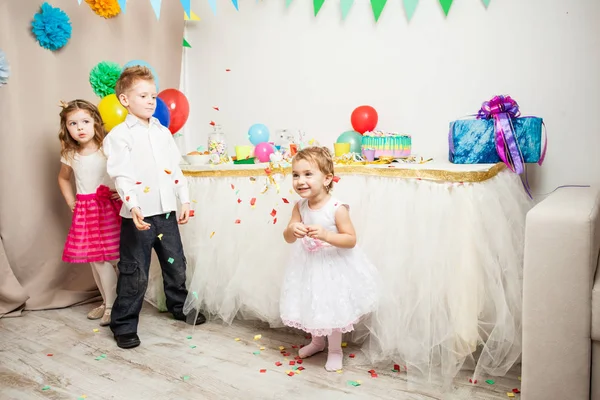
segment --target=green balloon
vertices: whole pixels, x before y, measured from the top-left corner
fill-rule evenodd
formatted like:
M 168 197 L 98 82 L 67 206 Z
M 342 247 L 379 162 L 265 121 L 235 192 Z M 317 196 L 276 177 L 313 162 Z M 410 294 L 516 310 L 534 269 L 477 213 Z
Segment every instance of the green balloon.
M 339 136 L 336 143 L 350 143 L 350 152 L 361 154 L 362 135 L 355 131 L 346 131 Z

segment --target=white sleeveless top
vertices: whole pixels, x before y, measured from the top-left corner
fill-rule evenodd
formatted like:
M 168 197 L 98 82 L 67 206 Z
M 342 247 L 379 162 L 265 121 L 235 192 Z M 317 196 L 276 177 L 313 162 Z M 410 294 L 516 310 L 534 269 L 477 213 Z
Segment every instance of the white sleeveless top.
M 349 209 L 348 205 L 339 201 L 335 198 L 331 197 L 324 206 L 316 210 L 311 209 L 308 204 L 308 199 L 302 199 L 299 203 L 299 209 L 303 225 L 320 225 L 326 230 L 339 234 L 335 220 L 335 213 L 340 206 L 344 206 Z M 302 239 L 304 247 L 309 251 L 315 251 L 320 248 L 332 246 L 329 244 L 313 238 L 306 237 Z
M 114 185 L 107 172 L 107 160 L 100 149 L 94 153 L 84 156 L 74 153 L 73 158 L 68 159 L 61 157 L 61 162 L 66 165 L 70 166 L 74 171 L 76 186 L 76 194 L 87 194 L 96 193 L 97 188 L 101 185 L 105 185 L 114 190 Z

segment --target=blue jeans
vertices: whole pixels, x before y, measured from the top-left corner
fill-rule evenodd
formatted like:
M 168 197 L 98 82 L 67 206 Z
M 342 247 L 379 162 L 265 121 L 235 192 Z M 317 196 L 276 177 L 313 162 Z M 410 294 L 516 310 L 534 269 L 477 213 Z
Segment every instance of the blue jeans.
M 161 265 L 167 309 L 177 319 L 185 319 L 183 312 L 184 303 L 188 293 L 186 287 L 186 262 L 178 226 L 176 211 L 171 213 L 145 217 L 144 221 L 151 225 L 149 230 L 141 231 L 136 228 L 132 219 L 126 218 L 122 219 L 120 235 L 120 260 L 118 264 L 119 274 L 117 285 L 117 297 L 112 309 L 110 328 L 115 335 L 120 335 L 137 332 L 139 317 L 148 284 L 148 280 L 152 249 L 154 249 Z

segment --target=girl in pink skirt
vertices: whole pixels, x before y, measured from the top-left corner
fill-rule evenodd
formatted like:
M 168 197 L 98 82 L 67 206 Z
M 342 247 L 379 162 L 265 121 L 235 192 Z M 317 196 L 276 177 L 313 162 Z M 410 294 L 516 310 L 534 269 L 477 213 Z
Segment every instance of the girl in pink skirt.
M 107 173 L 106 160 L 101 148 L 105 133 L 102 119 L 96 106 L 84 100 L 75 100 L 68 103 L 61 102 L 60 125 L 59 137 L 62 146 L 61 157 L 61 167 L 58 178 L 58 184 L 66 202 L 73 212 L 72 222 L 62 256 L 63 261 L 73 263 L 91 263 L 94 278 L 104 301 L 102 305 L 92 310 L 88 315 L 88 319 L 101 319 L 100 326 L 106 326 L 110 324 L 111 309 L 116 297 L 117 275 L 113 265 L 119 257 L 119 240 L 121 223 L 119 212 L 122 204 Z M 73 192 L 71 180 L 74 173 L 76 188 L 76 196 Z

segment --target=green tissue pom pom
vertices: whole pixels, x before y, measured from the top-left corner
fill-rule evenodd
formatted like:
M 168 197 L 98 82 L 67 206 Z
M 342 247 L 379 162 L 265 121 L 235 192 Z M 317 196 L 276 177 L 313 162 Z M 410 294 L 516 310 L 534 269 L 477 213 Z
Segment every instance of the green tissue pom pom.
M 119 64 L 112 62 L 103 61 L 96 65 L 90 72 L 89 80 L 95 94 L 101 98 L 103 98 L 108 95 L 115 93 L 115 86 L 121 72 L 121 68 Z

